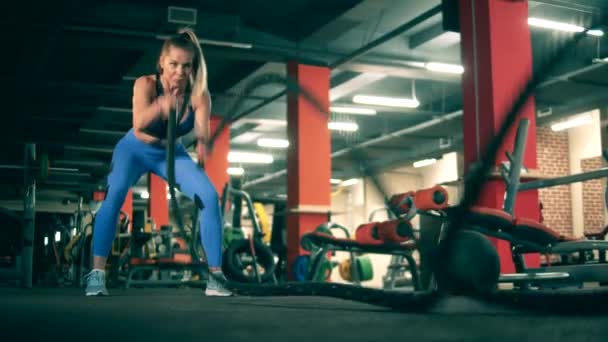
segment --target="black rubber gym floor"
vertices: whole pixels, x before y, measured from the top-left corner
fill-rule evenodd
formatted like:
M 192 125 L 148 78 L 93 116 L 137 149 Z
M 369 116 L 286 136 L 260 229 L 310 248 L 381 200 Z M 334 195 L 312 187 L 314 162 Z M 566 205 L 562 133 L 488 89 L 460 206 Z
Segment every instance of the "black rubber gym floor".
M 377 306 L 335 298 L 314 296 L 256 297 L 243 296 L 223 298 L 204 297 L 201 289 L 112 289 L 111 297 L 85 297 L 80 289 L 32 289 L 0 288 L 0 341 L 165 341 L 338 341 L 589 341 L 608 341 L 608 315 L 567 316 L 541 314 L 489 305 L 463 297 L 446 298 L 437 304 L 434 309 L 426 313 L 404 313 Z M 597 302 L 604 307 L 608 302 Z

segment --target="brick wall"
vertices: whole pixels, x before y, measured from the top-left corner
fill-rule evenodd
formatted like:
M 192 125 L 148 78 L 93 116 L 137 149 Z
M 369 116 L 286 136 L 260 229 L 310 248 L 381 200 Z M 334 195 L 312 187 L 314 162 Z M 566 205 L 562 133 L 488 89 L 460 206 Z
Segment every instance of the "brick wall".
M 542 175 L 553 177 L 564 176 L 570 174 L 568 132 L 554 132 L 548 127 L 537 127 L 537 165 Z M 539 189 L 539 199 L 543 206 L 542 215 L 544 220 L 544 224 L 556 230 L 565 235 L 572 236 L 572 224 L 571 191 L 569 185 L 562 185 L 543 189 Z
M 596 179 L 584 182 L 583 183 L 583 202 L 584 230 L 585 234 L 598 232 L 602 230 L 604 226 L 604 199 L 605 179 Z M 602 156 L 581 160 L 581 168 L 583 172 L 586 172 L 605 167 Z

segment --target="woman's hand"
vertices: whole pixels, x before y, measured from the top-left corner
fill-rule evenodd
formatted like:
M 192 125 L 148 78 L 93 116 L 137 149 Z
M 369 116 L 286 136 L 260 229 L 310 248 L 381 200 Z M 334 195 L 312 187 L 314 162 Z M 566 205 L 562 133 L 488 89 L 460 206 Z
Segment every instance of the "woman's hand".
M 169 114 L 172 110 L 175 110 L 177 101 L 176 102 L 176 97 L 172 95 L 162 95 L 157 98 L 156 103 L 158 107 L 159 112 L 163 118 L 168 118 Z

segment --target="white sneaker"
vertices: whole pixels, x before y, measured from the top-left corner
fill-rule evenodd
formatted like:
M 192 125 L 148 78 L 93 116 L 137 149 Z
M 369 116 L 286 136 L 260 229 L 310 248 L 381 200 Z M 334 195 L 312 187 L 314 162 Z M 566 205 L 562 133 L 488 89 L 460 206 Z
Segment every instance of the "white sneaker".
M 225 277 L 221 271 L 217 272 L 210 272 L 208 278 L 205 293 L 206 296 L 232 296 L 234 295 L 230 290 L 226 289 L 224 285 L 227 281 Z
M 109 294 L 105 284 L 105 272 L 98 270 L 93 270 L 86 275 L 85 276 L 85 280 L 87 285 L 85 291 L 86 296 L 108 296 Z

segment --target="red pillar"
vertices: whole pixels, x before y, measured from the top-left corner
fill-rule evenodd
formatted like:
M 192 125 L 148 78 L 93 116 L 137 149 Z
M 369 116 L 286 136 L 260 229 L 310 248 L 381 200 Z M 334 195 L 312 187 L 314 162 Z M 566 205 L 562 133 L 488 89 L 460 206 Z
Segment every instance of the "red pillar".
M 230 127 L 228 124 L 219 135 L 214 144 L 213 150 L 205 155 L 205 152 L 201 149 L 197 147 L 197 154 L 200 161 L 202 157 L 205 161 L 205 171 L 208 176 L 215 187 L 219 195 L 221 196 L 224 187 L 229 180 L 229 176 L 227 172 L 228 164 L 228 154 L 230 147 Z M 210 134 L 213 135 L 220 125 L 222 118 L 217 116 L 212 116 L 210 122 Z
M 466 168 L 478 160 L 491 139 L 495 136 L 513 102 L 528 81 L 532 73 L 532 59 L 530 34 L 527 22 L 528 14 L 528 1 L 459 0 L 462 60 L 465 70 L 463 77 L 463 98 L 464 156 Z M 534 99 L 532 97 L 519 114 L 519 118 L 528 118 L 530 122 L 523 163 L 527 168 L 536 169 L 536 128 Z M 515 216 L 538 220 L 540 216 L 537 190 L 518 193 L 515 210 Z M 505 189 L 504 182 L 499 179 L 491 179 L 486 184 L 477 204 L 494 208 L 503 208 Z M 515 271 L 508 242 L 502 240 L 492 239 L 497 247 L 501 261 L 501 272 L 506 273 Z M 505 150 L 512 151 L 517 124 L 515 124 L 499 150 L 496 166 L 506 160 Z M 538 257 L 532 259 L 528 258 L 528 265 L 533 266 L 538 264 Z
M 129 220 L 128 232 L 131 232 L 133 216 L 133 193 L 132 189 L 130 189 L 125 198 L 125 200 L 122 206 L 121 211 L 125 212 L 128 216 Z
M 149 172 L 148 177 L 149 198 L 148 205 L 148 216 L 153 219 L 157 229 L 160 229 L 161 226 L 169 224 L 169 211 L 167 195 L 168 194 L 167 187 L 167 183 L 160 177 Z
M 288 97 L 288 117 L 287 130 L 290 143 L 287 158 L 287 189 L 288 197 L 287 204 L 289 212 L 287 219 L 288 278 L 294 280 L 291 271 L 291 266 L 297 257 L 306 253 L 300 246 L 300 240 L 302 235 L 313 230 L 320 224 L 327 221 L 327 217 L 330 207 L 331 146 L 331 138 L 328 127 L 328 119 L 326 115 L 320 112 L 303 97 L 289 92 Z M 325 67 L 307 66 L 292 62 L 287 65 L 288 76 L 297 81 L 300 86 L 306 88 L 323 105 L 326 113 L 329 109 L 330 70 Z

